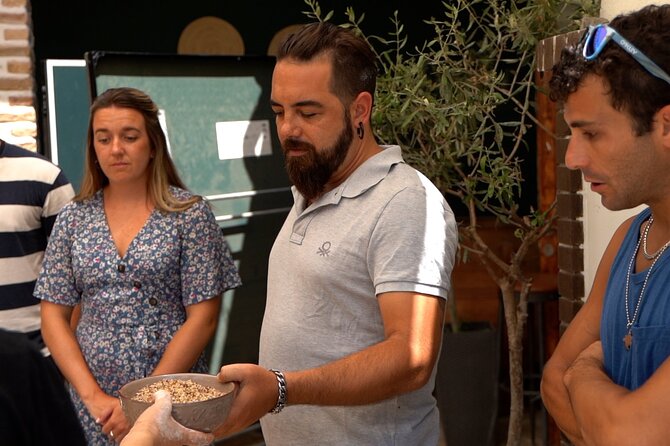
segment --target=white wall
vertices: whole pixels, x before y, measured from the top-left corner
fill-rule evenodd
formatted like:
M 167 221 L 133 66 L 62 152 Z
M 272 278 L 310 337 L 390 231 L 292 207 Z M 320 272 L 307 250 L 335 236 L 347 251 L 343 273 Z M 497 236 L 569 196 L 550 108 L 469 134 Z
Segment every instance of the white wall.
M 602 0 L 600 12 L 600 16 L 609 20 L 615 17 L 616 15 L 637 10 L 649 4 L 657 4 L 657 5 L 670 3 L 669 2 L 657 1 L 626 0 Z
M 616 229 L 626 218 L 639 212 L 642 207 L 629 210 L 612 212 L 603 207 L 599 195 L 591 192 L 589 183 L 583 183 L 584 213 L 583 221 L 584 231 L 584 267 L 585 295 L 588 296 L 599 261 L 612 235 Z M 620 14 L 636 10 L 650 4 L 665 4 L 669 2 L 660 2 L 629 0 L 602 0 L 600 16 L 609 20 Z

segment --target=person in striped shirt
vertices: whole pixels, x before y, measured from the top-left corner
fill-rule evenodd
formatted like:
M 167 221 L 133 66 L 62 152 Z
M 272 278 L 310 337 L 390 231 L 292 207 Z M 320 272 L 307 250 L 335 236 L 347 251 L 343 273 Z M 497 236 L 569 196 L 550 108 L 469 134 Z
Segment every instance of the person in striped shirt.
M 49 354 L 42 340 L 40 329 L 40 300 L 32 296 L 36 279 L 39 273 L 47 241 L 59 210 L 74 196 L 74 191 L 61 169 L 40 155 L 36 153 L 0 140 L 0 328 L 10 331 L 23 333 L 30 339 L 36 342 L 44 355 Z

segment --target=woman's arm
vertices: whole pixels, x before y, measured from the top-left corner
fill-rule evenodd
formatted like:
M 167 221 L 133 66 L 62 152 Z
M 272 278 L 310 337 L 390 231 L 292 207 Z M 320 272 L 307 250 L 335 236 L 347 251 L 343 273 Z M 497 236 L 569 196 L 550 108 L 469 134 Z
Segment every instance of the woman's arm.
M 191 369 L 215 332 L 219 317 L 221 297 L 219 296 L 214 298 L 195 304 L 186 307 L 187 318 L 183 325 L 179 328 L 168 345 L 163 356 L 151 374 L 154 375 L 187 372 Z
M 196 202 L 191 208 L 183 211 L 181 224 L 182 244 L 179 262 L 181 271 L 182 301 L 186 311 L 186 320 L 173 336 L 152 375 L 186 372 L 191 369 L 215 332 L 219 316 L 221 301 L 221 295 L 226 289 L 236 287 L 240 282 L 227 245 L 213 214 L 205 202 Z M 210 299 L 199 301 L 206 296 L 217 296 Z
M 53 357 L 61 372 L 74 388 L 88 409 L 92 417 L 102 425 L 102 429 L 107 435 L 113 430 L 117 439 L 123 438 L 128 429 L 128 424 L 122 412 L 118 399 L 105 393 L 100 387 L 87 365 L 70 324 L 72 315 L 73 307 L 42 301 L 41 305 L 42 333 L 45 341 Z

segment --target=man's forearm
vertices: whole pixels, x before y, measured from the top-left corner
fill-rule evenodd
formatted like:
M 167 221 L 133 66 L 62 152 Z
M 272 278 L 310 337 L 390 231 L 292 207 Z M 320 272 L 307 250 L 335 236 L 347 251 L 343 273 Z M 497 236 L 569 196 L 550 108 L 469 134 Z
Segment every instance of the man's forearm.
M 563 376 L 565 369 L 556 367 L 549 364 L 545 367 L 541 384 L 541 391 L 543 402 L 547 410 L 563 433 L 573 444 L 578 445 L 582 444 L 581 432 L 574 414 L 567 388 L 563 382 Z
M 580 428 L 585 444 L 592 445 L 611 445 L 615 444 L 610 436 L 614 431 L 614 427 L 618 426 L 616 415 L 620 409 L 617 401 L 628 393 L 626 389 L 613 383 L 602 367 L 602 363 L 598 359 L 579 357 L 565 374 L 564 380 L 577 424 Z
M 391 338 L 354 354 L 316 369 L 285 373 L 289 388 L 288 396 L 290 404 L 341 405 L 349 405 L 370 404 L 403 393 L 415 390 L 425 383 L 425 377 L 430 375 L 430 364 L 412 366 L 408 349 L 404 342 Z

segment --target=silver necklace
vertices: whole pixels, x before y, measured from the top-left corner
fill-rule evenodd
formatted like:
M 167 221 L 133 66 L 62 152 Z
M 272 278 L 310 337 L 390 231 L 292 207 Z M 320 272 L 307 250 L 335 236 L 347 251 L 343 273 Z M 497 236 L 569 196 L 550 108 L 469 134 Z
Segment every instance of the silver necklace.
M 650 217 L 649 221 L 641 238 L 639 238 L 629 264 L 626 278 L 625 297 L 626 329 L 626 334 L 623 338 L 623 342 L 626 350 L 630 350 L 633 340 L 632 331 L 632 327 L 637 319 L 638 315 L 649 278 L 654 267 L 657 262 L 670 243 L 667 243 L 656 252 L 653 257 L 653 261 L 646 274 L 632 317 L 630 316 L 629 305 L 629 293 L 630 281 L 632 270 L 641 242 L 646 242 L 646 235 L 650 226 L 653 221 L 653 217 Z
M 642 238 L 643 242 L 642 247 L 643 245 L 643 253 L 644 257 L 648 260 L 653 260 L 659 256 L 670 244 L 670 240 L 667 242 L 653 254 L 649 254 L 647 248 L 647 238 L 650 228 L 654 221 L 653 215 L 651 215 L 645 228 L 643 232 L 643 236 Z

